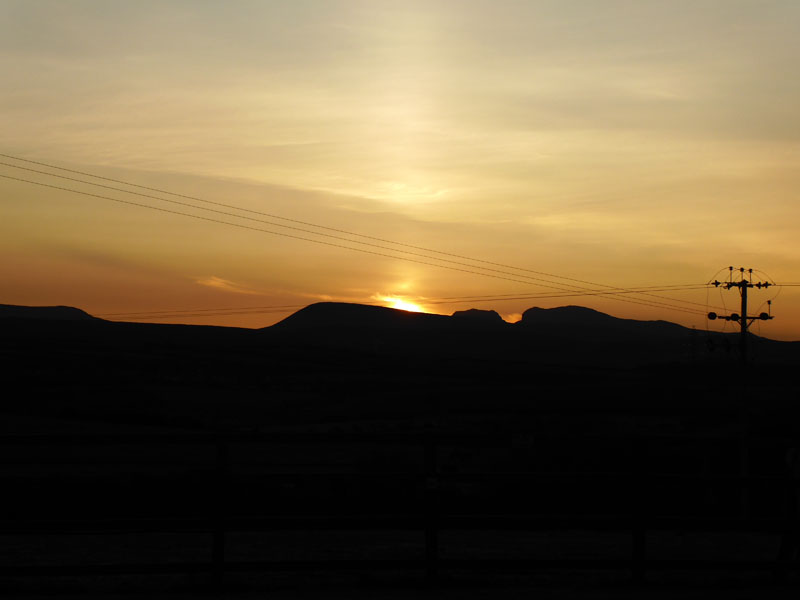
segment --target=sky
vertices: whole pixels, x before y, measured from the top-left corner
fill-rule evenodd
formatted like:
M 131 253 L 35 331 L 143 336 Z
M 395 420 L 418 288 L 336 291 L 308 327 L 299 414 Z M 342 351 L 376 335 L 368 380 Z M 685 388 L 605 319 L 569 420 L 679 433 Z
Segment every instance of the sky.
M 800 283 L 800 78 L 800 3 L 793 0 L 590 1 L 360 0 L 228 1 L 0 0 L 0 176 L 0 247 L 8 258 L 0 263 L 0 304 L 75 305 L 95 315 L 261 328 L 304 305 L 321 300 L 373 303 L 445 313 L 472 307 L 496 310 L 512 323 L 530 306 L 584 305 L 625 318 L 669 320 L 700 329 L 732 325 L 706 322 L 705 313 L 738 310 L 738 292 L 701 288 L 731 266 L 757 269 L 754 280 Z M 759 313 L 771 298 L 774 320 L 753 325 L 755 332 L 778 339 L 800 339 L 800 287 L 751 291 L 751 308 Z M 575 294 L 601 290 L 686 285 L 685 289 L 613 296 Z M 59 178 L 19 167 L 100 183 L 116 190 Z M 156 192 L 86 176 L 95 175 L 161 190 Z

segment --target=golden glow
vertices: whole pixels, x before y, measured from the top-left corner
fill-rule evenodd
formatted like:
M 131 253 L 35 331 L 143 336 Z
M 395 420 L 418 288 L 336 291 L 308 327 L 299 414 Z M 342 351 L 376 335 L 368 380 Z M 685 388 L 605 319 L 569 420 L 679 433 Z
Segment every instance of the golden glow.
M 426 312 L 421 306 L 403 299 L 395 297 L 382 297 L 381 300 L 387 304 L 391 308 L 412 312 Z
M 322 299 L 447 314 L 466 308 L 494 309 L 511 321 L 530 307 L 577 303 L 625 318 L 666 319 L 704 331 L 708 310 L 722 311 L 720 294 L 699 289 L 633 298 L 592 296 L 527 299 L 531 295 L 607 284 L 624 287 L 704 283 L 721 267 L 732 264 L 766 270 L 778 282 L 796 282 L 800 271 L 800 117 L 800 88 L 792 76 L 800 51 L 797 1 L 771 0 L 767 11 L 758 3 L 711 0 L 677 10 L 665 2 L 531 2 L 365 1 L 184 3 L 82 1 L 80 12 L 46 1 L 0 3 L 0 33 L 5 94 L 0 99 L 0 147 L 4 153 L 180 194 L 185 207 L 0 165 L 0 251 L 12 260 L 0 261 L 1 304 L 74 305 L 95 314 L 192 309 L 182 322 L 262 328 L 286 316 L 276 311 L 238 311 L 237 306 L 294 307 Z M 756 334 L 800 340 L 800 288 L 784 288 L 772 308 L 777 320 L 754 324 Z M 94 196 L 23 183 L 8 176 L 79 189 Z M 192 196 L 241 208 L 246 212 L 196 202 Z M 467 294 L 477 300 L 441 303 Z M 101 199 L 108 194 L 134 205 Z M 556 280 L 529 270 L 571 278 Z

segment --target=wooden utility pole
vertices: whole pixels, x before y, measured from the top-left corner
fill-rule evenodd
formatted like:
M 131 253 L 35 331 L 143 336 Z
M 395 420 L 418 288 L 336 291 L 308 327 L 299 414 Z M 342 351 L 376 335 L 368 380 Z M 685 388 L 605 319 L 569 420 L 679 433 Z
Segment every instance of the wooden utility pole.
M 756 316 L 747 314 L 748 308 L 748 290 L 752 288 L 762 289 L 775 285 L 769 282 L 752 282 L 753 268 L 747 269 L 742 267 L 738 268 L 740 279 L 736 282 L 733 278 L 734 269 L 731 265 L 729 269 L 729 278 L 728 282 L 712 281 L 715 287 L 722 287 L 727 290 L 736 288 L 740 291 L 741 303 L 741 314 L 734 313 L 722 316 L 712 312 L 708 313 L 709 320 L 722 319 L 728 321 L 734 321 L 740 323 L 740 354 L 742 366 L 742 374 L 739 398 L 740 441 L 741 511 L 741 517 L 746 520 L 749 516 L 750 499 L 749 486 L 749 424 L 746 388 L 748 379 L 744 376 L 748 361 L 748 328 L 756 320 L 769 320 L 773 318 L 771 314 L 763 312 Z M 771 300 L 767 304 L 771 306 Z
M 748 298 L 748 288 L 765 289 L 775 284 L 767 282 L 752 282 L 753 269 L 739 268 L 740 280 L 734 282 L 733 277 L 734 267 L 729 267 L 730 274 L 729 281 L 721 282 L 716 280 L 711 283 L 716 287 L 722 287 L 727 290 L 735 288 L 739 289 L 741 298 L 741 314 L 735 313 L 728 315 L 718 315 L 714 312 L 708 313 L 708 318 L 712 320 L 721 319 L 740 323 L 740 354 L 743 365 L 747 365 L 748 347 L 748 327 L 756 320 L 769 320 L 773 318 L 769 313 L 763 312 L 756 316 L 747 314 Z

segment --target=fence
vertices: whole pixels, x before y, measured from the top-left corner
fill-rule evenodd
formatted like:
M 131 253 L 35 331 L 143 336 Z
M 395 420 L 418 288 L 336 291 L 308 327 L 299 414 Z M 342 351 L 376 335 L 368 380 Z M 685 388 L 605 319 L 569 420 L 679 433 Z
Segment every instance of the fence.
M 0 566 L 1 576 L 19 576 L 175 573 L 210 573 L 219 581 L 227 573 L 251 571 L 418 569 L 434 580 L 442 569 L 602 569 L 627 570 L 639 581 L 650 571 L 670 569 L 691 570 L 796 570 L 797 564 L 791 560 L 797 534 L 797 479 L 776 467 L 756 475 L 733 472 L 712 473 L 706 468 L 694 473 L 657 472 L 651 458 L 668 445 L 686 449 L 741 444 L 741 437 L 631 436 L 577 436 L 573 439 L 543 435 L 347 434 L 259 434 L 13 435 L 0 438 L 7 500 L 27 485 L 33 487 L 0 522 L 0 536 L 31 536 L 166 532 L 209 535 L 209 560 L 166 562 L 133 561 L 111 564 L 12 564 Z M 293 448 L 323 447 L 330 454 L 337 448 L 362 448 L 352 456 L 367 456 L 378 448 L 397 445 L 419 454 L 418 468 L 395 471 L 382 467 L 372 472 L 325 467 L 312 472 L 307 465 L 277 469 L 273 464 L 240 478 L 244 481 L 295 481 L 292 498 L 301 498 L 309 490 L 328 489 L 318 482 L 342 479 L 376 487 L 379 480 L 393 482 L 388 490 L 410 488 L 409 496 L 418 499 L 411 510 L 397 510 L 399 502 L 390 502 L 392 511 L 346 514 L 299 506 L 270 513 L 237 510 L 231 481 L 238 464 L 231 451 L 257 447 L 265 450 Z M 85 510 L 44 519 L 35 506 L 22 506 L 36 495 L 36 484 L 52 484 L 65 467 L 82 470 L 79 482 L 96 479 L 101 489 L 109 475 L 92 471 L 96 466 L 137 465 L 140 474 L 160 466 L 159 458 L 166 447 L 177 448 L 188 461 L 187 469 L 199 472 L 205 492 L 200 513 L 113 515 L 88 514 Z M 227 537 L 234 532 L 325 531 L 417 531 L 424 535 L 423 553 L 419 557 L 382 559 L 340 558 L 306 560 L 230 560 L 226 554 Z M 447 531 L 477 532 L 486 531 L 550 531 L 621 532 L 630 536 L 630 555 L 625 558 L 525 558 L 512 556 L 451 558 L 440 556 L 440 534 Z M 470 448 L 478 457 L 494 448 L 512 452 L 566 446 L 576 440 L 595 448 L 606 443 L 629 454 L 630 459 L 615 471 L 576 470 L 452 469 L 442 459 L 443 450 Z M 765 533 L 782 538 L 781 553 L 770 559 L 685 558 L 657 559 L 648 555 L 648 536 L 656 531 Z M 584 508 L 562 514 L 556 511 L 520 511 L 516 505 L 500 511 L 503 501 L 493 497 L 489 514 L 473 510 L 477 502 L 466 503 L 466 512 L 453 500 L 460 484 L 491 498 L 508 489 L 551 490 L 593 485 L 593 489 L 618 489 L 621 511 L 594 514 Z M 724 487 L 726 500 L 737 494 L 737 511 L 724 514 L 660 514 L 654 507 L 653 492 L 659 489 L 684 490 L 697 494 Z M 769 500 L 759 512 L 746 500 L 750 491 L 764 492 Z M 750 440 L 753 448 L 770 448 L 777 457 L 783 452 L 783 445 L 769 440 Z M 270 482 L 270 494 L 283 488 Z M 148 453 L 149 460 L 142 460 L 137 451 Z

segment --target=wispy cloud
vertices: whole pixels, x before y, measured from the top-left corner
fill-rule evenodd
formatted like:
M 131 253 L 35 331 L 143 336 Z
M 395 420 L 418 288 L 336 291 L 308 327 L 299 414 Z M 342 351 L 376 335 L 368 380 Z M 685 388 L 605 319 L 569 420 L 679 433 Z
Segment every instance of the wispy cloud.
M 259 292 L 247 288 L 229 280 L 214 276 L 200 278 L 195 280 L 195 282 L 201 285 L 233 293 L 251 295 L 259 295 Z

